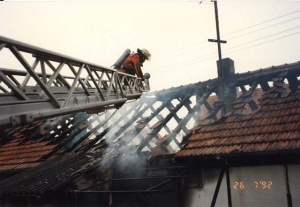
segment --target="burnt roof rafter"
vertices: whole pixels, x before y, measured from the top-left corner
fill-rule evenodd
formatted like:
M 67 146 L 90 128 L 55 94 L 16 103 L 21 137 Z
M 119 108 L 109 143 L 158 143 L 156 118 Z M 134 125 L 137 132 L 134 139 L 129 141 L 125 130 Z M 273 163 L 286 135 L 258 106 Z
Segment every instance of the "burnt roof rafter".
M 156 102 L 156 101 L 157 100 L 153 99 L 148 102 L 146 102 L 146 106 L 143 109 L 139 110 L 138 110 L 134 107 L 132 107 L 132 110 L 135 111 L 135 114 L 127 121 L 126 122 L 123 126 L 120 127 L 118 131 L 117 131 L 113 134 L 108 137 L 108 139 L 117 139 L 121 134 L 125 132 L 127 128 L 131 126 L 134 122 L 144 114 L 146 110 L 148 110 L 152 105 L 152 104 Z M 127 115 L 125 114 L 124 114 L 125 116 Z
M 74 150 L 78 151 L 81 147 L 81 146 L 88 150 L 98 143 L 101 140 L 105 139 L 109 142 L 113 142 L 118 139 L 121 134 L 125 132 L 125 130 L 129 127 L 139 118 L 143 115 L 156 100 L 154 99 L 150 100 L 150 101 L 143 96 L 142 96 L 140 100 L 132 103 L 127 106 L 125 106 L 115 112 L 114 116 L 119 116 L 119 118 L 115 120 L 105 128 L 104 127 L 104 131 L 97 135 L 96 136 L 88 145 L 89 146 L 83 146 L 84 142 L 89 139 L 90 136 L 94 134 L 103 127 L 103 124 L 107 122 L 110 118 L 114 118 L 109 115 L 106 118 L 106 120 L 100 123 L 84 136 L 81 142 Z M 133 112 L 135 113 L 129 119 L 128 114 L 132 113 Z M 113 129 L 118 128 L 117 132 Z M 121 126 L 121 122 L 123 123 Z
M 179 111 L 180 108 L 184 105 L 187 100 L 188 102 L 193 92 L 190 93 L 188 93 L 174 109 L 169 113 L 161 123 L 160 125 L 159 125 L 151 131 L 148 135 L 145 140 L 143 140 L 140 144 L 137 149 L 137 151 L 140 151 L 145 147 L 146 143 L 147 143 L 152 139 L 153 135 L 159 134 L 158 133 L 162 128 L 166 124 L 167 124 L 174 115 L 175 114 Z
M 167 139 L 166 139 L 161 142 L 160 141 L 160 145 L 168 145 L 174 140 L 176 140 L 176 137 L 178 134 L 186 125 L 192 117 L 193 118 L 194 118 L 196 122 L 196 120 L 200 120 L 200 114 L 197 116 L 196 112 L 199 111 L 200 111 L 201 104 L 203 104 L 200 100 L 201 99 L 197 99 L 199 100 L 191 110 L 188 111 L 188 113 L 175 128 L 168 136 Z M 182 147 L 182 142 L 179 146 L 180 150 Z M 190 132 L 188 131 L 185 133 L 187 134 Z M 207 94 L 204 94 L 207 96 L 208 92 Z M 203 99 L 201 100 L 205 100 L 207 99 Z
M 237 87 L 243 86 L 250 85 L 256 80 L 259 84 L 273 81 L 274 76 L 275 77 L 280 77 L 278 76 L 286 77 L 289 75 L 294 74 L 292 75 L 298 77 L 300 74 L 299 68 L 300 62 L 296 62 L 296 63 L 277 66 L 273 66 L 269 68 L 257 70 L 255 71 L 243 73 L 236 73 L 234 77 L 231 84 Z
M 113 113 L 109 115 L 109 117 L 101 121 L 97 118 L 99 117 L 95 115 L 92 117 L 95 117 L 97 121 L 97 125 L 91 128 L 89 132 L 88 132 L 83 136 L 68 149 L 68 151 L 73 151 L 71 152 L 80 151 L 78 150 L 82 147 L 87 150 L 88 150 L 92 147 L 98 142 L 108 133 L 110 129 L 109 127 L 105 129 L 100 133 L 98 133 L 99 130 L 103 128 L 103 127 L 111 117 L 111 116 L 115 114 Z M 87 145 L 89 146 L 84 146 L 85 141 L 86 141 L 93 135 L 95 135 L 95 138 Z M 115 124 L 116 125 L 122 120 L 122 116 L 120 119 L 119 118 Z M 70 140 L 71 142 L 73 141 L 71 140 Z
M 162 103 L 160 107 L 153 111 L 150 116 L 146 117 L 142 122 L 143 122 L 143 126 L 138 128 L 134 128 L 134 129 L 130 134 L 131 138 L 130 142 L 132 140 L 139 135 L 142 130 L 148 125 L 150 121 L 160 113 L 166 106 L 167 105 L 173 100 L 173 97 L 169 97 L 166 101 L 167 102 Z M 158 133 L 150 135 L 152 136 L 151 137 L 152 138 Z M 150 147 L 148 142 L 144 143 Z M 150 110 L 152 106 L 149 103 L 149 105 Z M 150 136 L 149 134 L 147 137 Z M 113 138 L 118 138 L 116 137 L 115 137 Z M 149 139 L 150 142 L 150 137 Z M 155 101 L 157 101 L 156 99 Z
M 294 93 L 297 89 L 299 86 L 299 80 L 296 78 L 298 77 L 292 74 L 288 74 L 286 78 L 287 78 L 289 85 L 289 87 L 291 91 L 291 93 Z

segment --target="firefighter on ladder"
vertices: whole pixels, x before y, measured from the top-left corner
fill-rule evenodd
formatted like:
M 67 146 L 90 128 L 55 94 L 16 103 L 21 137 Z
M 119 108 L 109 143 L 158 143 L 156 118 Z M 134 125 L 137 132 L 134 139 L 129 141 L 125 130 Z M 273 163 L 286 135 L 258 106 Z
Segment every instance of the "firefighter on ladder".
M 132 53 L 125 59 L 121 68 L 117 70 L 120 72 L 132 75 L 137 75 L 137 77 L 144 79 L 144 76 L 141 67 L 143 67 L 143 62 L 144 64 L 145 60 L 149 60 L 150 62 L 151 56 L 151 55 L 147 49 L 137 49 L 137 51 L 136 53 Z
M 146 73 L 144 76 L 141 68 L 146 59 L 150 61 L 151 57 L 151 55 L 147 49 L 137 49 L 137 53 L 129 53 L 132 52 L 128 49 L 124 51 L 124 52 L 121 56 L 112 67 L 113 69 L 117 69 L 117 71 L 123 73 L 132 75 L 136 75 L 143 80 L 148 79 L 150 78 L 150 74 Z M 126 90 L 126 88 L 125 87 L 129 85 L 128 81 L 124 79 L 124 84 L 123 89 Z M 118 110 L 123 104 L 123 103 L 119 104 L 115 104 L 115 106 Z M 119 75 L 120 78 L 122 78 L 122 75 Z

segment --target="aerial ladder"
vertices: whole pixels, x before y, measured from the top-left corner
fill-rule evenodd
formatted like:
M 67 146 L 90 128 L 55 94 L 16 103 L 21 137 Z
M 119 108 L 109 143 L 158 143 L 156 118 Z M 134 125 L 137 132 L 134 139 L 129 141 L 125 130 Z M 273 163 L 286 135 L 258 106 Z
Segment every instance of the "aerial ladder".
M 118 72 L 116 69 L 104 67 L 47 50 L 31 45 L 8 38 L 0 36 L 0 128 L 27 124 L 37 120 L 49 118 L 81 111 L 88 113 L 99 113 L 111 108 L 118 108 L 124 104 L 127 100 L 138 99 L 145 92 L 150 90 L 148 79 L 143 79 L 130 75 Z M 18 69 L 12 69 L 4 66 L 8 63 L 11 65 L 18 65 Z

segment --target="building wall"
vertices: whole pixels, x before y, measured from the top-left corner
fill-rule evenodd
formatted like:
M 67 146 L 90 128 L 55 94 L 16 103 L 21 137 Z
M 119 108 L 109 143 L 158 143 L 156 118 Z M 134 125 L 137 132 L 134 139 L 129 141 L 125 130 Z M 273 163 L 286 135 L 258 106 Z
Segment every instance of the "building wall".
M 211 204 L 217 183 L 221 170 L 219 169 L 205 169 L 207 170 L 202 170 L 198 172 L 201 179 L 202 184 L 199 186 L 197 182 L 198 181 L 193 180 L 189 181 L 186 181 L 185 186 L 186 189 L 184 195 L 184 206 L 187 207 L 196 207 L 211 206 Z M 226 179 L 223 179 L 221 184 L 216 203 L 215 207 L 222 207 L 227 206 L 227 198 L 226 183 Z M 191 175 L 194 176 L 196 175 Z
M 275 165 L 271 166 L 261 166 L 239 167 L 235 167 L 229 168 L 232 207 L 252 207 L 256 206 L 273 207 L 281 207 L 300 206 L 300 192 L 299 188 L 300 180 L 300 165 L 289 165 L 286 167 L 283 165 Z M 198 172 L 202 180 L 202 186 L 197 186 L 197 181 L 186 182 L 186 189 L 184 195 L 184 206 L 189 207 L 194 207 L 211 206 L 212 201 L 221 169 L 205 169 Z M 228 206 L 228 200 L 226 175 L 224 174 L 215 206 L 220 207 Z M 288 201 L 289 193 L 291 197 L 291 202 Z
M 253 207 L 254 206 L 265 206 L 280 207 L 287 206 L 286 188 L 284 170 L 283 166 L 277 165 L 279 166 L 269 166 L 251 167 L 247 167 L 231 168 L 230 173 L 231 193 L 233 206 Z

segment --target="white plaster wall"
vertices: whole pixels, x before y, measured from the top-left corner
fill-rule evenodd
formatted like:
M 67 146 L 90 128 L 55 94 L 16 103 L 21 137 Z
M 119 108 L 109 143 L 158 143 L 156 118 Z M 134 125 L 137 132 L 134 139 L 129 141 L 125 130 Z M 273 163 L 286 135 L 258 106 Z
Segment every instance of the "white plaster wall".
M 202 175 L 202 179 L 203 187 L 201 188 L 192 188 L 185 191 L 184 200 L 184 206 L 187 207 L 207 207 L 211 205 L 212 200 L 220 173 L 220 169 L 209 169 L 207 170 L 203 170 L 201 171 Z M 224 174 L 217 199 L 216 206 L 214 207 L 224 207 L 228 206 L 227 196 L 226 183 L 226 178 L 225 174 Z
M 264 166 L 238 167 L 230 168 L 230 181 L 232 204 L 233 207 L 256 207 L 260 206 L 269 207 L 287 207 L 287 193 L 285 175 L 285 169 L 283 165 L 277 165 L 275 166 Z M 184 197 L 184 207 L 201 207 L 210 206 L 211 204 L 220 172 L 220 169 L 207 169 L 201 170 L 201 174 L 203 187 L 193 187 L 185 190 Z M 300 192 L 299 188 L 300 182 L 300 165 L 288 165 L 288 173 L 289 183 L 293 206 L 300 206 Z M 228 203 L 226 181 L 226 175 L 224 174 L 217 200 L 216 207 L 227 207 Z M 191 186 L 197 186 L 197 182 L 193 181 L 194 183 L 188 184 Z
M 284 166 L 279 165 L 277 166 L 267 166 L 245 167 L 238 167 L 230 169 L 230 175 L 231 189 L 232 201 L 233 207 L 261 207 L 259 206 L 268 207 L 286 207 L 287 205 L 286 189 L 284 171 Z

